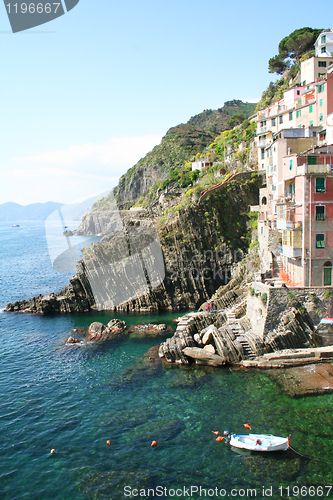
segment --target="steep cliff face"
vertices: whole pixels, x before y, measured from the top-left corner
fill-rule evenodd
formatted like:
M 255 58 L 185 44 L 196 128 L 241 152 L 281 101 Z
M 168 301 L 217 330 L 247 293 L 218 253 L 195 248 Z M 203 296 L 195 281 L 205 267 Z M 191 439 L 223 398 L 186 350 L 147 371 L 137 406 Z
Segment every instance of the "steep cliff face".
M 93 308 L 132 311 L 141 311 L 167 309 L 196 308 L 204 302 L 222 285 L 226 284 L 229 280 L 232 265 L 243 258 L 243 253 L 247 251 L 249 243 L 247 222 L 249 205 L 257 203 L 259 189 L 262 182 L 261 177 L 245 174 L 240 178 L 233 180 L 222 189 L 206 197 L 202 202 L 178 208 L 168 213 L 163 220 L 155 221 L 146 211 L 140 215 L 118 212 L 110 219 L 103 219 L 103 214 L 91 220 L 91 230 L 106 234 L 100 242 L 83 251 L 83 259 L 79 262 L 76 275 L 68 286 L 60 293 L 7 305 L 7 310 L 24 310 L 41 313 L 54 311 L 67 312 L 88 310 Z M 164 258 L 163 276 L 159 268 L 159 276 L 155 277 L 151 270 L 156 270 L 156 265 L 159 258 L 159 249 Z M 157 250 L 148 254 L 147 247 Z M 117 280 L 120 272 L 125 279 Z M 113 229 L 110 234 L 110 223 Z M 129 261 L 133 267 L 128 267 Z

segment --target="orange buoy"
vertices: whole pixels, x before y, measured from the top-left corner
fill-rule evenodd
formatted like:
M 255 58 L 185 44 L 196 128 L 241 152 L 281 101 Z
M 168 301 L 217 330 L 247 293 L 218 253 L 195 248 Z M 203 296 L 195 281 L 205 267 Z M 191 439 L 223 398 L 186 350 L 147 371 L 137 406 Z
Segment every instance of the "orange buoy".
M 214 435 L 219 435 L 220 434 L 219 431 L 212 431 L 212 433 L 216 434 Z
M 108 446 L 112 443 L 111 442 L 110 440 L 107 440 L 106 443 Z
M 242 425 L 244 426 L 244 427 L 248 429 L 251 429 L 251 426 L 247 423 L 246 423 Z
M 50 452 L 51 455 L 53 455 L 57 452 L 56 451 L 55 449 L 51 449 Z
M 157 446 L 157 441 L 153 440 L 151 444 L 151 447 Z
M 222 441 L 224 438 L 225 437 L 219 436 L 216 438 L 216 441 Z

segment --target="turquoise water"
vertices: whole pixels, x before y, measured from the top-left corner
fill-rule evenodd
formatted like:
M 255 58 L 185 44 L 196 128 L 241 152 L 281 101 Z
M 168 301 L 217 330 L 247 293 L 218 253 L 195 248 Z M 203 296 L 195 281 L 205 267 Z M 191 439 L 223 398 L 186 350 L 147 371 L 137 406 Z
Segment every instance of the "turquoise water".
M 130 498 L 127 494 L 137 488 L 142 490 L 140 498 L 205 498 L 204 491 L 195 493 L 195 488 L 206 488 L 206 497 L 219 498 L 233 494 L 232 498 L 254 498 L 254 489 L 258 498 L 333 498 L 327 486 L 333 483 L 333 448 L 332 395 L 294 399 L 281 394 L 264 372 L 239 372 L 209 368 L 190 369 L 151 361 L 143 354 L 163 339 L 139 340 L 124 336 L 103 345 L 67 346 L 63 343 L 75 327 L 86 327 L 93 321 L 108 322 L 114 314 L 100 313 L 66 316 L 41 316 L 0 313 L 0 499 L 65 500 L 103 500 Z M 16 299 L 60 289 L 69 277 L 54 272 L 48 261 L 42 223 L 29 223 L 30 227 L 15 229 L 8 224 L 0 224 L 1 279 L 0 286 L 0 307 Z M 253 432 L 291 435 L 291 444 L 299 453 L 312 459 L 292 453 L 258 455 L 237 453 L 223 442 L 216 442 L 212 430 L 242 432 L 244 422 L 251 423 Z M 130 325 L 148 322 L 165 322 L 174 326 L 172 319 L 175 315 L 118 315 Z M 150 445 L 153 439 L 159 443 L 153 449 Z M 50 456 L 51 448 L 56 448 L 56 455 Z

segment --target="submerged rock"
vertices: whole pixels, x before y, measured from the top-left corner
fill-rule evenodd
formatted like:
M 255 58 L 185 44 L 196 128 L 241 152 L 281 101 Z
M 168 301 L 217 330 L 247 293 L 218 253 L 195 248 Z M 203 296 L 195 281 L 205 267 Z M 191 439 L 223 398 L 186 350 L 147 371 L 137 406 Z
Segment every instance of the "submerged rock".
M 156 337 L 168 333 L 172 333 L 173 329 L 165 324 L 141 324 L 143 325 L 138 325 L 130 327 L 129 332 L 130 338 L 135 338 Z

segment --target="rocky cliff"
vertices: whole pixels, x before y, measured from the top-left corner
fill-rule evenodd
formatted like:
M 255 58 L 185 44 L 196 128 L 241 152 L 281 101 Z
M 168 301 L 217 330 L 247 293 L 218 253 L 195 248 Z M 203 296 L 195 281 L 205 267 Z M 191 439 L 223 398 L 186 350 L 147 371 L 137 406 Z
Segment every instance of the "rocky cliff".
M 93 308 L 132 311 L 170 310 L 184 308 L 196 308 L 212 296 L 217 289 L 229 281 L 233 264 L 242 259 L 250 243 L 248 216 L 249 205 L 257 203 L 259 189 L 262 183 L 262 177 L 249 173 L 244 173 L 208 196 L 199 203 L 193 203 L 183 207 L 174 206 L 165 216 L 157 220 L 146 211 L 135 213 L 122 211 L 107 215 L 107 211 L 96 213 L 91 219 L 90 228 L 93 234 L 100 231 L 103 236 L 101 242 L 83 250 L 83 259 L 78 263 L 76 276 L 71 279 L 69 285 L 59 293 L 36 297 L 30 300 L 8 304 L 6 311 L 22 311 L 44 313 L 85 311 Z M 162 254 L 162 270 L 158 265 Z M 123 278 L 119 281 L 119 272 Z M 167 189 L 164 196 L 168 198 Z

